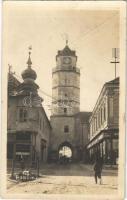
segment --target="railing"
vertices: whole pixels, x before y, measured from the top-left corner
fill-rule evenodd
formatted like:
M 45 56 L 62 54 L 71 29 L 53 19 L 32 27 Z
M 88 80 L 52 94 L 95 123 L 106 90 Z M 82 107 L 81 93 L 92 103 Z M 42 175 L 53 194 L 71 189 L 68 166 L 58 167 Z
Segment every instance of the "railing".
M 64 70 L 65 71 L 70 71 L 80 73 L 80 69 L 76 67 L 68 66 L 67 67 L 65 66 L 61 67 L 56 67 L 52 69 L 53 74 L 55 72 Z

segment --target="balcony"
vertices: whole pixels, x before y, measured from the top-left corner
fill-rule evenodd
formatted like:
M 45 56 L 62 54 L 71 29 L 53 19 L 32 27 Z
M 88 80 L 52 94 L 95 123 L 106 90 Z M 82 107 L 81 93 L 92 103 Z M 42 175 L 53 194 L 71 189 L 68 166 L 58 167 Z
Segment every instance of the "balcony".
M 64 71 L 62 70 L 66 71 L 70 71 L 75 72 L 80 74 L 80 69 L 76 67 L 69 66 L 65 66 L 63 67 L 56 67 L 52 69 L 52 73 L 54 73 L 58 71 Z

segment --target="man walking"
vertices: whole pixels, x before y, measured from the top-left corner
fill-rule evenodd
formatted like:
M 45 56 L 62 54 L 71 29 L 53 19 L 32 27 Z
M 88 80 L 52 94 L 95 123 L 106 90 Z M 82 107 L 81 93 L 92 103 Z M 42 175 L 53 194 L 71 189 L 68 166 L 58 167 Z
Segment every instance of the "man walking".
M 100 185 L 102 182 L 101 177 L 103 162 L 102 164 L 102 159 L 96 159 L 95 166 L 94 164 L 95 178 L 96 185 L 99 177 L 100 180 Z

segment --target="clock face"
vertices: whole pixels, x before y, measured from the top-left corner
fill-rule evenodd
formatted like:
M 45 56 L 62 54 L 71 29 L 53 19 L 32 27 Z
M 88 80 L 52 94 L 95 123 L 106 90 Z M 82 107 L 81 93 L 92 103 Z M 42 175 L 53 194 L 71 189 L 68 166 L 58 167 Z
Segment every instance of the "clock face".
M 71 58 L 69 57 L 64 57 L 63 59 L 63 63 L 66 64 L 70 64 L 71 62 Z

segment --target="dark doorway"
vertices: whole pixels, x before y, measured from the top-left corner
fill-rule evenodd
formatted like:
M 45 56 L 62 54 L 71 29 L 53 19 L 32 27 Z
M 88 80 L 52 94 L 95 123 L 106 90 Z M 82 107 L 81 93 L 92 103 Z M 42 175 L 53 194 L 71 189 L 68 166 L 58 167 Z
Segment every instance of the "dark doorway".
M 14 147 L 13 143 L 8 143 L 7 146 L 7 158 L 9 159 L 13 159 L 13 155 L 14 153 L 13 150 L 14 152 Z

